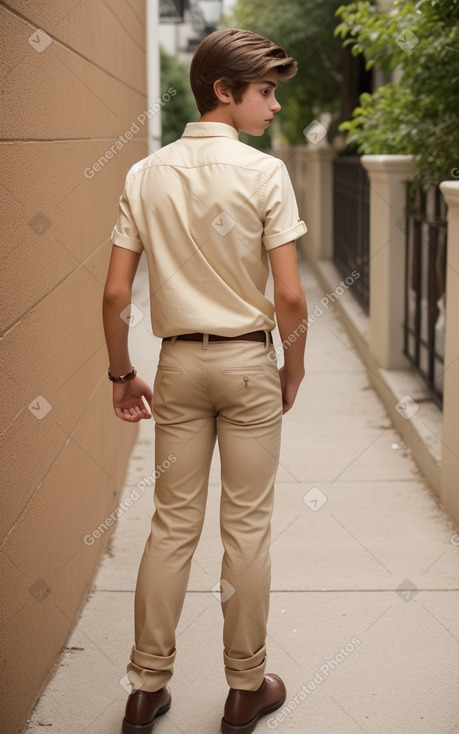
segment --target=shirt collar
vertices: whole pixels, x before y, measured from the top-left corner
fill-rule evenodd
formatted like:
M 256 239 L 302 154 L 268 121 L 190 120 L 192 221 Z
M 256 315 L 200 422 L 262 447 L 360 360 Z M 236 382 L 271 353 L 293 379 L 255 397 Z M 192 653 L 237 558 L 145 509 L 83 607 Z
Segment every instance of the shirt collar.
M 238 140 L 239 138 L 237 130 L 228 124 L 219 122 L 192 122 L 187 124 L 183 133 L 182 137 L 228 137 Z

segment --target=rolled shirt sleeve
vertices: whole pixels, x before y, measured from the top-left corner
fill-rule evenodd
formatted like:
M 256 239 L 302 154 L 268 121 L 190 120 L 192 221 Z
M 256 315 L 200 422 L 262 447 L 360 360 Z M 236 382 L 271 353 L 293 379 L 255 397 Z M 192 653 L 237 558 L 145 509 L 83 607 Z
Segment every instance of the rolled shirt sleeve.
M 297 204 L 292 184 L 284 163 L 279 161 L 276 169 L 269 177 L 265 186 L 265 194 L 264 207 L 265 217 L 264 222 L 263 243 L 267 251 L 297 239 L 307 231 L 306 225 L 299 217 Z
M 126 184 L 119 201 L 119 206 L 117 222 L 111 234 L 111 240 L 114 245 L 140 253 L 144 250 L 143 245 L 136 227 L 129 202 L 127 191 L 127 186 Z

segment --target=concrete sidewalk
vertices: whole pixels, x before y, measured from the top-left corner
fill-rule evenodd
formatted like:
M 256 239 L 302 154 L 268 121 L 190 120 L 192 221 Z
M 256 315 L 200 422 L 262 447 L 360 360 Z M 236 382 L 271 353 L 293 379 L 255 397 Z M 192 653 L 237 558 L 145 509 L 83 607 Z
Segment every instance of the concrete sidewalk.
M 459 544 L 453 526 L 418 471 L 368 381 L 367 374 L 331 306 L 310 329 L 307 350 L 307 375 L 294 409 L 285 417 L 272 534 L 272 587 L 267 670 L 279 673 L 286 682 L 288 707 L 262 719 L 255 732 L 279 731 L 306 734 L 448 734 L 459 733 Z M 101 564 L 91 596 L 56 670 L 24 731 L 35 734 L 119 734 L 126 699 L 125 669 L 133 639 L 133 603 L 136 574 L 153 511 L 152 490 L 148 490 L 119 518 L 108 553 Z M 205 528 L 193 562 L 190 584 L 178 630 L 176 671 L 170 685 L 173 698 L 171 710 L 154 725 L 155 734 L 218 734 L 227 687 L 222 664 L 222 617 L 219 602 L 211 590 L 219 581 L 222 548 L 218 534 L 219 468 L 217 452 L 213 463 Z M 129 497 L 136 484 L 154 471 L 153 422 L 142 421 L 138 442 L 131 458 L 123 497 Z M 142 375 L 150 380 L 159 348 L 145 317 L 132 331 L 132 359 Z M 302 275 L 311 313 L 323 294 L 303 263 Z M 145 279 L 139 279 L 133 301 L 146 311 Z

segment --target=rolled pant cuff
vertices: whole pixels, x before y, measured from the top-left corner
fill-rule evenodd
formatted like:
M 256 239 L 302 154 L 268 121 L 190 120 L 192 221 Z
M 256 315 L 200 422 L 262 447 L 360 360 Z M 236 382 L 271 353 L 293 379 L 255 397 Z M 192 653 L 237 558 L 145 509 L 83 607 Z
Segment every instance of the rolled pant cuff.
M 176 650 L 169 656 L 157 656 L 139 651 L 134 645 L 131 650 L 130 661 L 127 667 L 127 674 L 133 688 L 153 692 L 158 690 L 165 686 L 169 681 L 173 673 L 176 654 Z
M 263 646 L 259 651 L 249 658 L 239 659 L 230 658 L 224 651 L 225 674 L 229 686 L 234 689 L 256 691 L 263 682 L 266 664 L 266 646 Z

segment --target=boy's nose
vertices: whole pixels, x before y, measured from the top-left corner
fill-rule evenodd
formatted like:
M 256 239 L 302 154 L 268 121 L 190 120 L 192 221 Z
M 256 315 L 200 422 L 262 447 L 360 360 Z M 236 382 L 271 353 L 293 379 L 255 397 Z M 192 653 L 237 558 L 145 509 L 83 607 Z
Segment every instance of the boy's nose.
M 271 106 L 271 110 L 274 112 L 277 112 L 281 110 L 281 106 L 276 99 Z

